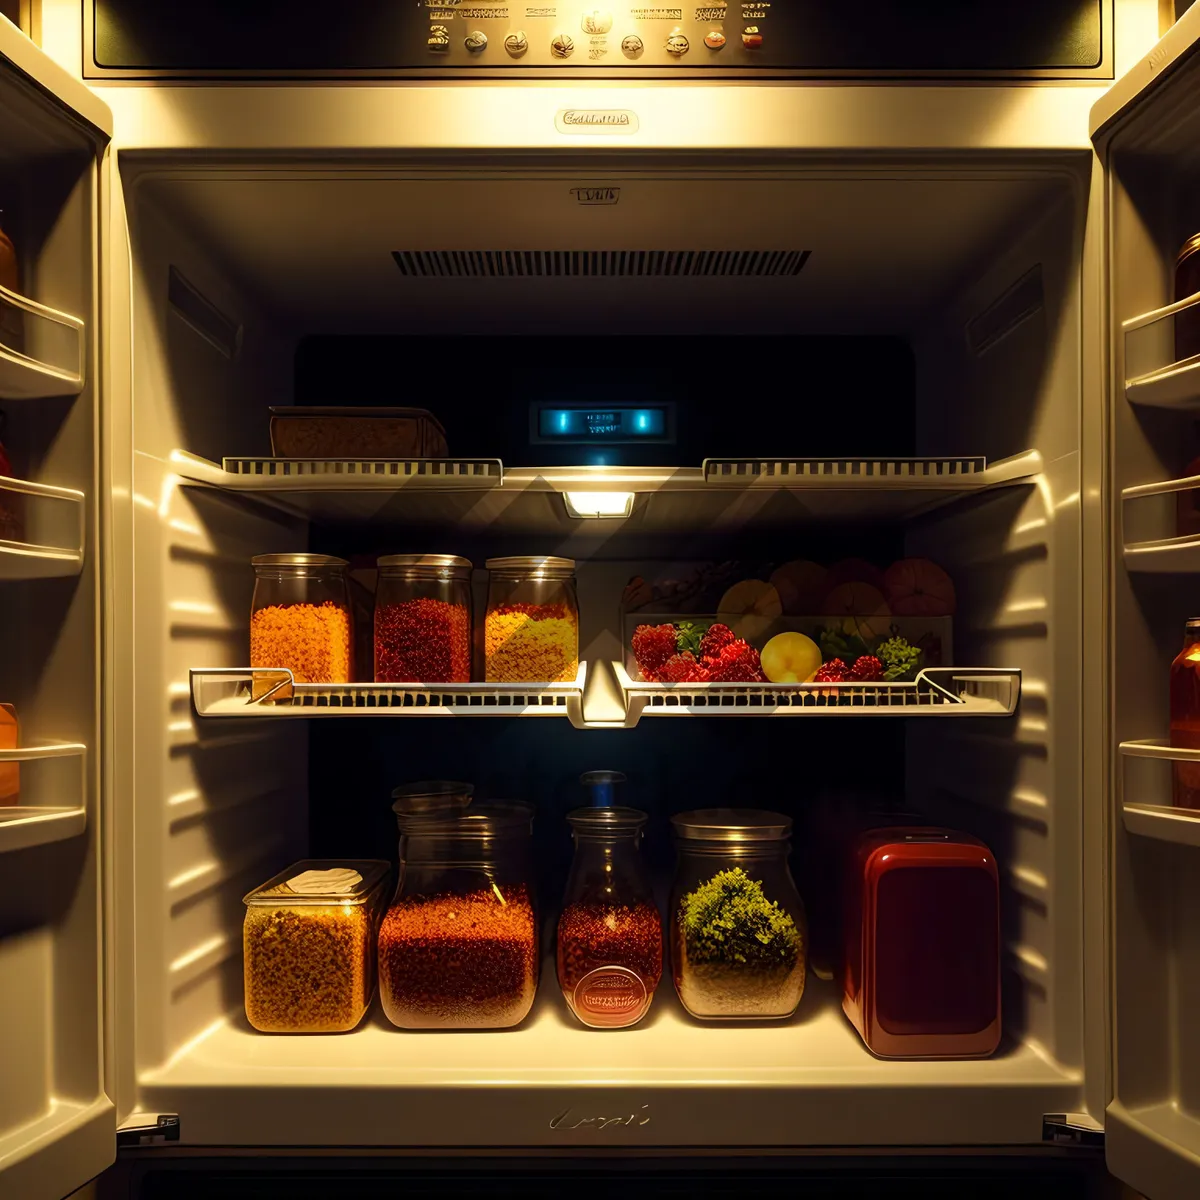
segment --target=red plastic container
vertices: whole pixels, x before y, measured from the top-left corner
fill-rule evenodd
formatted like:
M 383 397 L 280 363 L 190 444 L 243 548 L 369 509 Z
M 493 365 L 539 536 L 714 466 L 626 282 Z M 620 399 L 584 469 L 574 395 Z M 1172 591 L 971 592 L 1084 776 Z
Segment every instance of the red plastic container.
M 996 1049 L 1001 1035 L 999 893 L 996 861 L 987 846 L 968 835 L 940 828 L 910 826 L 870 830 L 857 839 L 847 872 L 844 922 L 843 1009 L 872 1053 L 883 1058 L 965 1058 L 990 1056 Z

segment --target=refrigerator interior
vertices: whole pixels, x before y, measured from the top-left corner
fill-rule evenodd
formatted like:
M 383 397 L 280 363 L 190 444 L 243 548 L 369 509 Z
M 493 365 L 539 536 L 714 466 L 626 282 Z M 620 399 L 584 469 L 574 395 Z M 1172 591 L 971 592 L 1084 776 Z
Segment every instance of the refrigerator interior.
M 590 158 L 621 203 L 583 207 L 570 194 L 580 172 L 561 155 L 510 162 L 253 161 L 124 154 L 119 161 L 133 271 L 114 285 L 114 308 L 129 299 L 133 466 L 129 569 L 115 587 L 117 657 L 131 653 L 113 702 L 133 715 L 114 743 L 130 774 L 114 792 L 118 925 L 114 1046 L 120 1110 L 180 1113 L 183 1143 L 287 1146 L 1037 1144 L 1044 1114 L 1084 1108 L 1084 1006 L 1080 586 L 1082 263 L 1091 157 L 1046 153 L 765 160 Z M 573 1025 L 547 968 L 533 1014 L 511 1033 L 401 1034 L 374 1009 L 352 1034 L 274 1038 L 253 1033 L 241 1013 L 241 895 L 288 863 L 309 854 L 396 857 L 388 791 L 405 778 L 464 775 L 489 795 L 535 800 L 543 911 L 553 914 L 569 848 L 562 815 L 579 801 L 578 773 L 599 766 L 627 771 L 627 799 L 652 812 L 651 853 L 668 873 L 667 813 L 724 801 L 780 808 L 795 818 L 800 892 L 822 812 L 881 801 L 978 835 L 996 851 L 1003 889 L 1004 1046 L 988 1061 L 900 1063 L 872 1059 L 842 1015 L 833 985 L 813 978 L 795 1019 L 765 1026 L 702 1026 L 685 1018 L 665 980 L 648 1020 L 607 1038 Z M 306 548 L 335 552 L 565 553 L 579 560 L 582 656 L 590 666 L 580 729 L 564 718 L 402 715 L 233 720 L 194 714 L 189 670 L 246 666 L 252 554 Z M 752 557 L 932 556 L 958 583 L 955 662 L 1022 671 L 1017 715 L 999 719 L 666 716 L 620 729 L 624 698 L 606 662 L 622 655 L 615 611 L 624 582 L 659 562 L 730 554 Z M 224 455 L 268 455 L 267 405 L 338 399 L 429 406 L 452 430 L 451 453 L 509 457 L 486 445 L 501 396 L 515 404 L 531 363 L 570 387 L 653 377 L 676 389 L 707 455 L 1017 456 L 1016 480 L 914 515 L 892 492 L 736 488 L 705 498 L 644 480 L 630 524 L 569 519 L 554 486 L 475 495 L 438 492 L 283 494 L 263 485 L 248 491 L 219 466 Z M 660 274 L 478 278 L 445 251 L 763 250 L 812 250 L 794 276 Z M 439 254 L 438 277 L 403 277 L 391 251 Z M 567 1110 L 583 1118 L 636 1116 L 603 1129 L 556 1119 Z

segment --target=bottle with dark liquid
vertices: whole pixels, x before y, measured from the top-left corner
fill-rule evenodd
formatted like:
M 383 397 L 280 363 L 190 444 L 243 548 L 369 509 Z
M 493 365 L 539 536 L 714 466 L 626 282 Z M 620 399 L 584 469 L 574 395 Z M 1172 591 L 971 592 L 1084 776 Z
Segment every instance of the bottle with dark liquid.
M 1173 748 L 1200 750 L 1200 618 L 1191 618 L 1186 622 L 1183 648 L 1174 660 L 1170 669 L 1170 743 Z M 1200 809 L 1200 761 L 1177 761 L 1172 763 L 1173 781 L 1173 804 L 1178 807 Z

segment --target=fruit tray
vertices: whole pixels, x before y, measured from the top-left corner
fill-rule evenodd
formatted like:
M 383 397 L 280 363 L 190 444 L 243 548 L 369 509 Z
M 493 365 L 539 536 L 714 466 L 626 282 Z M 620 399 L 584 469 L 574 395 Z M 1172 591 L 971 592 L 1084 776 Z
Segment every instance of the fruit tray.
M 781 664 L 801 672 L 790 678 L 771 678 L 781 673 L 778 662 L 772 662 L 770 651 L 755 664 L 759 669 L 748 673 L 762 678 L 739 678 L 741 682 L 803 683 L 817 667 L 835 658 L 852 665 L 857 656 L 880 654 L 881 680 L 867 679 L 858 682 L 913 682 L 922 669 L 952 666 L 952 621 L 951 617 L 856 617 L 843 615 L 766 617 L 754 615 L 656 613 L 640 611 L 624 615 L 625 668 L 631 679 L 648 683 L 683 682 L 722 682 L 705 678 L 706 672 L 685 673 L 684 679 L 649 678 L 638 662 L 635 635 L 641 625 L 660 631 L 669 640 L 665 627 L 676 629 L 676 649 L 700 659 L 703 634 L 713 625 L 725 626 L 734 638 L 744 640 L 759 656 L 778 634 L 801 634 L 800 646 L 806 646 L 812 661 Z M 774 644 L 787 650 L 789 638 Z M 887 645 L 891 656 L 882 648 Z
M 627 727 L 635 724 L 643 716 L 867 716 L 1012 716 L 1020 698 L 1021 672 L 1017 669 L 949 667 L 923 669 L 912 682 L 768 684 L 708 683 L 649 683 L 633 680 L 621 662 L 612 666 L 625 695 Z

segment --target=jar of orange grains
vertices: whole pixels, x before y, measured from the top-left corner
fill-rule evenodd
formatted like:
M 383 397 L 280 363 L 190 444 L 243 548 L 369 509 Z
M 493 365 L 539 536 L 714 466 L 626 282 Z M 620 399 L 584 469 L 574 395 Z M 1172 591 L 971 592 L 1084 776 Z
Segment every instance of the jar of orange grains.
M 574 682 L 578 671 L 579 620 L 574 571 L 574 560 L 554 557 L 525 556 L 490 559 L 486 564 L 490 573 L 488 605 L 485 621 L 485 676 L 488 683 L 529 682 Z
M 374 677 L 376 683 L 466 683 L 471 681 L 472 624 L 471 617 L 471 563 L 465 558 L 442 554 L 394 555 L 379 558 L 377 564 L 379 573 L 374 618 Z
M 291 671 L 296 683 L 346 683 L 351 681 L 352 627 L 344 559 L 319 554 L 291 553 L 260 555 L 251 559 L 256 578 L 252 604 L 250 631 L 251 666 L 255 668 L 285 668 Z M 277 677 L 264 673 L 253 676 L 252 692 L 255 699 L 262 697 L 280 682 Z

